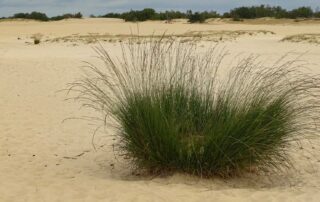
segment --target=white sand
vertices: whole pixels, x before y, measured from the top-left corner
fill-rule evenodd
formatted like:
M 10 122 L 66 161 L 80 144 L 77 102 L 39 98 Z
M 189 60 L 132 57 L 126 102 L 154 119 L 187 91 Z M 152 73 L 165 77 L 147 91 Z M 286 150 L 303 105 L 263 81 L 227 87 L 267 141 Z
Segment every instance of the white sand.
M 123 163 L 116 160 L 112 151 L 112 131 L 100 131 L 95 140 L 98 150 L 94 151 L 91 142 L 95 126 L 88 125 L 86 121 L 74 120 L 62 121 L 67 118 L 86 115 L 85 111 L 79 110 L 79 104 L 65 101 L 65 93 L 58 92 L 80 75 L 79 67 L 82 61 L 95 61 L 92 45 L 80 44 L 74 47 L 64 43 L 42 43 L 37 46 L 24 43 L 33 41 L 29 38 L 34 34 L 40 33 L 49 38 L 88 33 L 130 34 L 130 28 L 135 29 L 137 24 L 101 19 L 87 19 L 45 23 L 37 22 L 0 22 L 0 201 L 28 201 L 32 202 L 41 201 L 160 201 L 306 201 L 320 201 L 320 153 L 319 140 L 315 141 L 314 149 L 305 148 L 292 154 L 297 169 L 281 175 L 273 174 L 268 177 L 249 176 L 245 178 L 228 180 L 214 179 L 206 180 L 178 174 L 173 176 L 150 178 L 130 175 L 130 169 Z M 320 73 L 320 46 L 311 44 L 279 42 L 280 39 L 288 35 L 306 33 L 320 33 L 320 24 L 278 25 L 262 25 L 229 24 L 191 25 L 182 23 L 166 24 L 159 22 L 146 22 L 139 25 L 140 34 L 150 34 L 154 32 L 182 33 L 193 30 L 197 31 L 218 30 L 268 30 L 277 33 L 273 35 L 246 36 L 224 44 L 234 53 L 259 53 L 272 60 L 289 51 L 300 53 L 307 52 L 303 58 L 314 65 L 309 66 L 314 73 Z M 104 44 L 108 48 L 119 49 L 113 44 Z M 312 155 L 306 151 L 312 150 Z

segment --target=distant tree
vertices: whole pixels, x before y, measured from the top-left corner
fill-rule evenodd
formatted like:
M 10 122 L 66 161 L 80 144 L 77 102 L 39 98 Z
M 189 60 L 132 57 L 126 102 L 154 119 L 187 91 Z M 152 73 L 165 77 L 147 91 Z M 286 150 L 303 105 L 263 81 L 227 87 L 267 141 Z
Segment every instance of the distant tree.
M 17 13 L 13 15 L 13 18 L 17 18 L 26 19 L 29 14 L 27 13 Z
M 156 20 L 169 20 L 176 19 L 187 18 L 186 13 L 185 13 L 178 11 L 174 11 L 170 10 L 172 11 L 168 11 L 157 13 L 156 14 Z
M 111 18 L 122 18 L 122 15 L 118 13 L 108 13 L 106 14 L 98 17 Z
M 65 19 L 63 16 L 53 16 L 55 17 L 51 17 L 50 20 L 55 21 L 57 21 Z
M 238 18 L 251 19 L 256 18 L 256 13 L 254 8 L 252 6 L 251 8 L 247 7 L 238 7 L 240 8 L 236 8 L 230 11 L 230 16 L 235 19 Z
M 72 17 L 77 18 L 82 18 L 83 16 L 81 12 L 79 12 L 73 15 L 75 16 Z
M 188 18 L 190 16 L 191 16 L 193 12 L 191 11 L 193 10 L 187 10 L 186 14 Z
M 18 18 L 27 19 L 31 19 L 43 21 L 48 21 L 49 19 L 46 14 L 39 12 L 35 12 L 35 11 L 29 14 L 30 13 L 18 13 L 14 14 L 12 18 Z
M 140 16 L 139 21 L 151 20 L 155 19 L 155 15 L 156 13 L 154 9 L 150 8 L 147 8 L 143 9 L 140 13 L 139 11 Z
M 45 13 L 36 12 L 32 12 L 29 16 L 29 19 L 34 19 L 44 21 L 48 21 L 49 19 Z
M 313 10 L 309 7 L 299 7 L 301 8 L 293 9 L 293 10 L 289 12 L 289 17 L 292 18 L 309 18 L 313 16 Z
M 320 18 L 320 9 L 318 6 L 315 10 L 314 15 L 314 17 L 319 18 Z
M 202 16 L 202 14 L 198 12 L 192 13 L 193 12 L 189 13 L 188 18 L 188 22 L 193 23 L 198 23 L 196 22 L 201 23 L 202 23 L 206 20 L 204 16 L 203 14 Z
M 124 19 L 126 21 L 142 21 L 151 20 L 155 20 L 157 19 L 157 15 L 154 9 L 150 8 L 146 8 L 140 11 L 131 10 L 130 12 L 127 12 L 120 14 L 120 17 Z
M 55 21 L 66 19 L 73 18 L 82 18 L 82 15 L 79 11 L 78 13 L 72 14 L 69 13 L 58 16 L 51 17 L 50 20 Z
M 251 19 L 267 17 L 284 18 L 285 18 L 289 17 L 289 13 L 284 9 L 279 6 L 275 7 L 273 7 L 266 5 L 262 5 L 258 6 L 246 7 L 241 7 L 233 9 L 228 13 L 225 13 L 222 17 L 228 18 L 239 19 Z
M 225 12 L 222 16 L 224 18 L 231 18 L 231 14 L 229 12 Z
M 288 13 L 287 10 L 284 9 L 279 6 L 275 7 L 272 8 L 274 14 L 273 17 L 278 18 L 286 18 L 288 17 Z
M 130 10 L 131 11 L 127 12 L 121 14 L 121 18 L 122 18 L 126 21 L 138 21 L 138 11 Z
M 199 14 L 203 17 L 201 18 L 207 19 L 212 18 L 216 18 L 220 17 L 220 14 L 215 11 L 211 11 L 207 12 L 209 11 L 205 11 L 203 12 L 202 12 Z

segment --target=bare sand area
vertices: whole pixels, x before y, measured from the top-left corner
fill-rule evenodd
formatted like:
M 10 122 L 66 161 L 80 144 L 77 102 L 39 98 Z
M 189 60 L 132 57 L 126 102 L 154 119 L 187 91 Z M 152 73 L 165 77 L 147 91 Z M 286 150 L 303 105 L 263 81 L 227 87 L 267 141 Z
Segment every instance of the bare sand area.
M 320 45 L 312 41 L 282 40 L 286 37 L 297 35 L 320 36 L 320 26 L 319 22 L 297 23 L 234 23 L 220 22 L 204 24 L 188 24 L 182 21 L 167 24 L 163 22 L 125 23 L 119 20 L 97 19 L 85 19 L 54 22 L 16 21 L 0 21 L 0 202 L 23 201 L 89 201 L 221 201 L 320 201 L 320 140 L 314 140 L 313 147 L 301 148 L 291 154 L 296 168 L 284 173 L 272 173 L 268 176 L 250 175 L 228 180 L 218 178 L 206 179 L 180 174 L 165 176 L 136 176 L 125 162 L 116 158 L 112 150 L 113 132 L 107 128 L 98 132 L 94 141 L 96 151 L 92 145 L 92 135 L 96 127 L 85 121 L 67 118 L 96 115 L 81 109 L 77 103 L 65 101 L 67 95 L 60 91 L 81 75 L 80 67 L 83 61 L 96 62 L 95 54 L 92 48 L 96 45 L 95 41 L 80 40 L 81 37 L 74 37 L 69 40 L 56 40 L 57 38 L 75 36 L 93 36 L 103 35 L 101 44 L 108 49 L 120 54 L 120 46 L 115 42 L 126 39 L 131 33 L 137 34 L 137 26 L 141 35 L 161 34 L 165 32 L 181 37 L 193 32 L 203 46 L 219 41 L 232 55 L 247 54 L 259 54 L 267 61 L 276 59 L 289 52 L 299 55 L 304 54 L 303 59 L 309 63 L 309 70 L 316 74 L 320 74 Z M 32 36 L 41 35 L 41 43 L 34 46 Z

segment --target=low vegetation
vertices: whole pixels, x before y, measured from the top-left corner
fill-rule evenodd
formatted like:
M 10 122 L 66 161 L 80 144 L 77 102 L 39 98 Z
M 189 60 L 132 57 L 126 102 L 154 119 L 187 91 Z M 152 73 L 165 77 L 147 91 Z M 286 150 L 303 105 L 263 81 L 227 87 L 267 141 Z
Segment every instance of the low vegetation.
M 41 43 L 41 38 L 42 40 L 43 35 L 38 33 L 39 34 L 35 34 L 30 38 L 34 40 L 33 41 L 34 45 L 37 45 Z
M 79 12 L 75 14 L 70 14 L 70 13 L 57 16 L 51 17 L 50 20 L 55 21 L 66 19 L 75 18 L 81 19 L 83 17 L 81 13 Z
M 281 41 L 285 41 L 299 43 L 299 42 L 304 43 L 316 44 L 320 45 L 320 34 L 296 34 L 298 35 L 294 35 L 288 36 L 282 39 Z
M 220 66 L 225 54 L 218 46 L 200 54 L 196 46 L 176 40 L 164 41 L 160 37 L 152 40 L 133 39 L 130 43 L 121 43 L 122 51 L 121 57 L 114 55 L 112 50 L 108 51 L 100 47 L 96 49 L 104 66 L 100 68 L 89 64 L 83 78 L 71 84 L 70 91 L 76 94 L 76 100 L 101 114 L 101 124 L 113 124 L 117 132 L 118 142 L 117 147 L 122 155 L 131 160 L 138 169 L 156 173 L 169 171 L 184 172 L 201 176 L 211 176 L 216 175 L 226 177 L 234 176 L 249 171 L 279 171 L 290 166 L 289 145 L 319 135 L 319 114 L 320 78 L 301 72 L 301 64 L 296 60 L 286 60 L 282 58 L 272 65 L 266 66 L 252 57 L 241 60 L 231 69 L 227 75 L 221 74 Z
M 108 13 L 98 17 L 111 18 L 120 18 L 125 20 L 126 21 L 136 21 L 155 20 L 165 20 L 180 19 L 185 18 L 187 17 L 186 13 L 185 13 L 178 11 L 171 11 L 161 12 L 157 13 L 154 9 L 147 8 L 140 11 L 136 11 L 132 10 L 128 12 L 120 13 Z
M 73 18 L 82 18 L 82 14 L 80 12 L 75 14 L 66 14 L 58 16 L 51 17 L 51 18 L 46 15 L 45 13 L 37 12 L 33 11 L 35 12 L 27 13 L 17 13 L 12 16 L 7 18 L 8 19 L 29 19 L 43 21 L 54 21 L 66 19 Z M 3 19 L 5 19 L 4 17 Z
M 149 39 L 158 38 L 162 37 L 164 41 L 165 40 L 179 39 L 183 42 L 201 42 L 205 41 L 218 42 L 222 42 L 235 40 L 242 36 L 246 35 L 253 36 L 257 35 L 274 34 L 273 32 L 264 30 L 242 30 L 228 31 L 223 30 L 219 31 L 191 31 L 181 34 L 170 35 L 166 36 L 158 35 L 146 35 L 142 36 L 136 35 L 119 35 L 101 34 L 93 33 L 86 35 L 82 35 L 76 34 L 68 36 L 54 38 L 52 39 L 48 39 L 44 42 L 61 42 L 78 43 L 78 42 L 87 44 L 94 43 L 99 42 L 97 41 L 104 42 L 109 42 L 111 43 L 131 40 L 141 38 L 148 40 Z

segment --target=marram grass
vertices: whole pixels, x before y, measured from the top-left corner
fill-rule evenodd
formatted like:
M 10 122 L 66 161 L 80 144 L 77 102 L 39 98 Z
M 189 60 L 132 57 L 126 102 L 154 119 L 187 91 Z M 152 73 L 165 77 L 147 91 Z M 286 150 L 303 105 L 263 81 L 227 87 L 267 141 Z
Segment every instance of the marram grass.
M 287 60 L 283 57 L 272 65 L 266 66 L 258 62 L 252 57 L 245 58 L 232 68 L 227 75 L 222 75 L 219 68 L 224 57 L 224 52 L 217 47 L 211 48 L 205 52 L 198 50 L 196 46 L 189 43 L 182 43 L 176 40 L 166 41 L 159 39 L 131 41 L 127 44 L 121 44 L 122 50 L 122 57 L 111 56 L 110 52 L 102 48 L 97 48 L 97 52 L 104 65 L 103 67 L 88 65 L 87 73 L 85 77 L 73 83 L 70 89 L 77 93 L 76 100 L 80 101 L 84 106 L 95 109 L 103 116 L 104 124 L 108 120 L 115 124 L 119 141 L 118 148 L 126 157 L 130 158 L 137 168 L 154 172 L 173 171 L 184 172 L 201 176 L 234 176 L 252 169 L 264 171 L 279 171 L 290 166 L 290 156 L 288 152 L 290 144 L 314 137 L 318 135 L 320 86 L 319 77 L 310 75 L 301 71 L 301 63 L 297 60 Z

